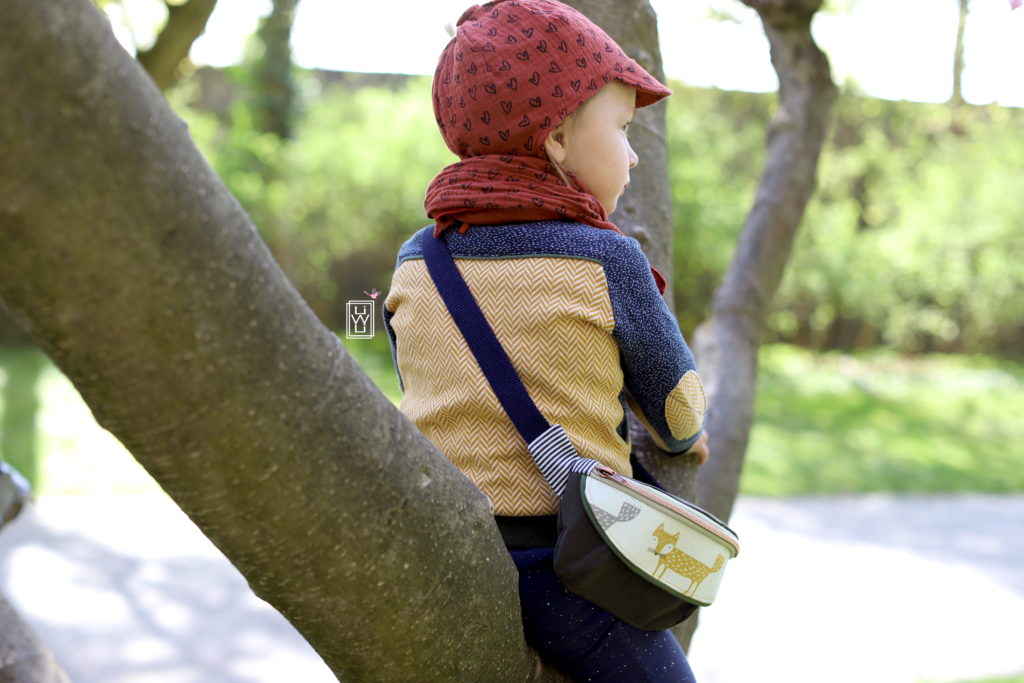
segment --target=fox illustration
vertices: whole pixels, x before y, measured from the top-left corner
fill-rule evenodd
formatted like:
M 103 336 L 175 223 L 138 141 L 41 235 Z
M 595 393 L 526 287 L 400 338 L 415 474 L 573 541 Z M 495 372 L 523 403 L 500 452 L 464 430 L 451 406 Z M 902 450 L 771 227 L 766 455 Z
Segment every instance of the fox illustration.
M 690 586 L 684 591 L 684 595 L 693 596 L 703 580 L 709 575 L 720 570 L 724 565 L 726 556 L 719 554 L 716 558 L 713 565 L 709 566 L 675 547 L 679 538 L 679 532 L 670 535 L 665 529 L 663 524 L 659 524 L 652 534 L 656 539 L 657 543 L 654 552 L 658 557 L 658 563 L 652 575 L 656 578 L 662 577 L 670 569 L 681 576 L 690 580 Z

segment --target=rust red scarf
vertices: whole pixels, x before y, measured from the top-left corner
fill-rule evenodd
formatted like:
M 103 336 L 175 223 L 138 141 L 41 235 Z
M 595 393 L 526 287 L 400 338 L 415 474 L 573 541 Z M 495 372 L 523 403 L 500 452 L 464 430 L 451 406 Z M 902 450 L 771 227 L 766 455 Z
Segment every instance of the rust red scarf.
M 488 155 L 471 157 L 446 167 L 433 180 L 427 190 L 425 205 L 428 216 L 436 221 L 435 235 L 457 222 L 470 225 L 509 223 L 548 220 L 577 220 L 605 229 L 618 230 L 608 219 L 603 207 L 591 194 L 566 184 L 550 161 L 537 157 L 522 157 L 511 155 Z

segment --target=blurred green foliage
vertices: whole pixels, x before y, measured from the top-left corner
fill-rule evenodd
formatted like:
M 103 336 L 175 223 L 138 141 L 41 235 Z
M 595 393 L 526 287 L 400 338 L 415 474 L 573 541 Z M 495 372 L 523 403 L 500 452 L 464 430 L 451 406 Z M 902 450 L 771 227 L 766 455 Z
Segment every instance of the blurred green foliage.
M 791 345 L 762 346 L 754 424 L 740 488 L 748 494 L 773 495 L 883 491 L 906 493 L 964 491 L 1008 492 L 1024 490 L 1024 420 L 1024 365 L 983 356 L 945 355 L 909 356 L 881 349 L 854 355 L 837 352 L 813 353 Z
M 1024 167 L 1024 114 L 1019 110 L 886 101 L 862 97 L 846 90 L 836 104 L 834 130 L 821 158 L 818 192 L 809 207 L 765 337 L 818 349 L 856 349 L 882 345 L 905 352 L 978 352 L 1021 355 L 1024 336 L 1024 204 L 1017 199 L 1015 170 Z M 301 112 L 292 141 L 256 132 L 243 97 L 234 97 L 219 115 L 203 109 L 199 84 L 186 85 L 171 95 L 202 150 L 255 220 L 283 267 L 329 326 L 342 329 L 344 302 L 372 288 L 386 291 L 397 248 L 410 233 L 428 223 L 421 206 L 426 185 L 438 170 L 454 160 L 437 134 L 431 109 L 428 77 L 392 77 L 357 86 L 303 71 L 299 75 Z M 687 335 L 706 316 L 712 293 L 729 261 L 754 196 L 764 153 L 764 135 L 774 107 L 774 95 L 691 88 L 676 83 L 668 109 L 670 169 L 675 217 L 674 285 L 681 328 Z
M 0 460 L 6 461 L 26 477 L 33 486 L 38 485 L 40 452 L 37 436 L 38 432 L 37 417 L 40 407 L 40 399 L 37 387 L 43 371 L 47 364 L 42 353 L 34 349 L 17 348 L 8 350 L 0 348 L 0 449 Z
M 775 98 L 761 94 L 689 88 L 673 82 L 674 95 L 668 99 L 667 119 L 670 185 L 672 194 L 674 223 L 674 241 L 673 284 L 677 316 L 684 334 L 688 335 L 707 315 L 712 296 L 732 256 L 747 214 L 752 204 L 764 155 L 764 132 Z
M 846 95 L 837 102 L 834 138 L 822 156 L 819 193 L 810 205 L 779 297 L 773 328 L 777 334 L 815 348 L 853 348 L 883 344 L 903 351 L 989 352 L 1020 356 L 1024 329 L 1024 206 L 1019 199 L 1015 169 L 1024 168 L 1024 111 L 997 107 L 959 107 L 868 99 Z
M 235 196 L 248 211 L 282 266 L 329 327 L 344 329 L 344 303 L 374 289 L 387 291 L 398 248 L 413 231 L 427 224 L 422 205 L 425 187 L 440 168 L 454 160 L 437 133 L 430 109 L 429 80 L 413 79 L 395 89 L 384 87 L 347 88 L 324 86 L 307 74 L 299 78 L 303 115 L 297 119 L 292 141 L 256 131 L 248 106 L 236 98 L 221 116 L 182 104 L 200 95 L 188 86 L 172 93 L 172 101 L 189 124 L 194 139 Z

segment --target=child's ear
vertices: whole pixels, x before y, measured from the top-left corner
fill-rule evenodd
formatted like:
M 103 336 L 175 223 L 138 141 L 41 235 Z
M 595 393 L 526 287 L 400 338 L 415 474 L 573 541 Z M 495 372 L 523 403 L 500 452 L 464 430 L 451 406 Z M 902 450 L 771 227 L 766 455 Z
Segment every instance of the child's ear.
M 565 131 L 561 125 L 554 129 L 544 142 L 544 148 L 551 159 L 557 163 L 563 163 L 566 157 L 567 151 L 567 137 Z

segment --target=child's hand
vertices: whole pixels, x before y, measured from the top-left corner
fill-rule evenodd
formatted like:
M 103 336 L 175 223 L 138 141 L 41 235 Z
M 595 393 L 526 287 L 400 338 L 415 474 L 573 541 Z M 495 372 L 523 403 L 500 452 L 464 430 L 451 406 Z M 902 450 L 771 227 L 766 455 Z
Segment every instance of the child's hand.
M 709 458 L 710 452 L 708 442 L 708 436 L 707 431 L 704 431 L 695 443 L 686 453 L 696 456 L 698 466 L 705 464 Z

